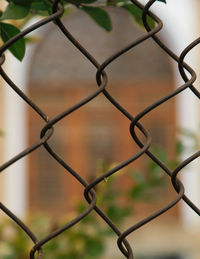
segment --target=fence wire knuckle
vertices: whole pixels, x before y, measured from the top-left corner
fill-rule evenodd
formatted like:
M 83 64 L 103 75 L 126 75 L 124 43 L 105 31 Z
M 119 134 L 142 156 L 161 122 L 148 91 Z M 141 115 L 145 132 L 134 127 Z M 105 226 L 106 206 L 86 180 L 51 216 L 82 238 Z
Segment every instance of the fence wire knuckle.
M 111 56 L 101 64 L 78 42 L 60 20 L 64 10 L 59 0 L 53 2 L 53 14 L 48 17 L 43 19 L 29 27 L 5 43 L 0 49 L 0 74 L 10 88 L 28 104 L 35 112 L 39 116 L 43 119 L 45 126 L 41 129 L 38 141 L 18 154 L 10 160 L 1 165 L 0 170 L 1 172 L 24 157 L 43 146 L 51 157 L 71 174 L 84 188 L 84 196 L 89 206 L 83 212 L 60 228 L 40 240 L 36 236 L 27 225 L 26 225 L 3 204 L 0 202 L 0 209 L 20 227 L 29 237 L 33 243 L 33 247 L 30 252 L 30 259 L 36 258 L 36 254 L 39 259 L 43 259 L 42 247 L 48 242 L 65 231 L 77 224 L 94 210 L 115 233 L 117 237 L 117 244 L 123 256 L 130 259 L 134 258 L 133 252 L 131 246 L 126 238 L 135 231 L 172 208 L 182 200 L 190 206 L 193 211 L 200 215 L 200 210 L 184 193 L 184 185 L 178 178 L 180 170 L 199 157 L 200 151 L 195 153 L 183 161 L 172 171 L 154 154 L 149 149 L 151 146 L 151 134 L 140 122 L 143 117 L 147 116 L 152 110 L 156 109 L 162 104 L 173 98 L 188 88 L 199 100 L 200 94 L 193 84 L 197 78 L 195 72 L 184 60 L 187 54 L 196 46 L 200 43 L 200 38 L 196 39 L 183 50 L 179 57 L 171 50 L 166 45 L 156 34 L 162 29 L 163 25 L 162 21 L 154 14 L 149 9 L 157 0 L 150 0 L 144 7 L 138 0 L 131 0 L 132 4 L 140 8 L 143 13 L 142 18 L 146 32 L 140 37 L 130 44 Z M 51 119 L 48 118 L 48 114 L 46 114 L 14 83 L 2 68 L 5 60 L 4 52 L 14 43 L 21 38 L 40 27 L 53 21 L 65 36 L 91 63 L 96 69 L 96 87 L 91 94 L 72 106 Z M 55 151 L 51 146 L 48 141 L 54 134 L 54 128 L 58 122 L 91 101 L 99 95 L 103 95 L 118 111 L 130 121 L 130 133 L 133 142 L 138 145 L 139 151 L 116 166 L 89 183 L 77 172 L 67 164 L 67 162 L 59 155 Z M 153 161 L 170 177 L 172 185 L 177 193 L 176 197 L 165 206 L 154 213 L 136 223 L 125 230 L 120 230 L 117 225 L 112 222 L 99 206 L 96 205 L 97 197 L 95 191 L 95 187 L 111 175 L 116 174 L 121 169 L 132 163 L 142 156 L 147 156 Z M 134 48 L 150 38 L 172 59 L 177 62 L 180 74 L 185 83 L 147 107 L 138 114 L 134 115 L 125 109 L 111 94 L 107 89 L 108 81 L 108 77 L 105 70 L 113 61 L 128 51 L 133 51 Z M 155 21 L 156 25 L 152 30 L 148 24 L 147 19 L 148 14 Z M 140 139 L 137 133 L 139 130 L 144 137 L 145 141 Z

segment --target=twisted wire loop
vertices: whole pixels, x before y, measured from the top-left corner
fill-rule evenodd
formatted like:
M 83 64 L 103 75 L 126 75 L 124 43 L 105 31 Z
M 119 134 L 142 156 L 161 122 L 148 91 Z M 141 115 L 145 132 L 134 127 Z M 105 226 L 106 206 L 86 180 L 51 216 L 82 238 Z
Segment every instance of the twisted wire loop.
M 25 156 L 43 146 L 52 158 L 70 173 L 84 188 L 84 196 L 89 206 L 80 214 L 72 220 L 40 240 L 36 236 L 27 225 L 26 225 L 3 204 L 0 202 L 0 209 L 20 227 L 29 237 L 33 243 L 33 247 L 30 252 L 30 259 L 38 258 L 43 259 L 42 249 L 43 245 L 73 226 L 77 224 L 90 213 L 94 211 L 101 217 L 116 234 L 118 238 L 117 243 L 120 250 L 125 257 L 130 259 L 134 258 L 132 248 L 126 238 L 132 233 L 157 217 L 164 213 L 177 204 L 181 200 L 183 200 L 200 216 L 200 210 L 184 193 L 184 187 L 181 181 L 177 177 L 181 169 L 199 157 L 200 151 L 195 153 L 183 161 L 172 171 L 157 157 L 149 150 L 151 143 L 151 136 L 149 132 L 140 122 L 142 118 L 161 105 L 182 92 L 189 88 L 199 100 L 200 94 L 193 84 L 196 79 L 196 75 L 193 69 L 189 65 L 184 62 L 185 57 L 194 47 L 200 43 L 200 37 L 185 48 L 179 57 L 168 48 L 160 39 L 156 34 L 162 29 L 163 23 L 159 18 L 148 9 L 157 1 L 151 0 L 145 5 L 136 0 L 131 0 L 133 5 L 135 5 L 141 9 L 143 14 L 142 17 L 146 33 L 127 46 L 122 49 L 111 56 L 101 64 L 78 42 L 60 20 L 64 10 L 59 0 L 53 2 L 53 14 L 43 19 L 24 30 L 5 43 L 0 49 L 0 74 L 7 84 L 10 87 L 44 120 L 45 124 L 40 133 L 40 139 L 34 144 L 27 148 L 5 163 L 0 168 L 0 172 Z M 2 67 L 5 60 L 4 52 L 15 42 L 22 37 L 49 22 L 54 22 L 65 36 L 92 64 L 96 69 L 96 80 L 97 88 L 89 95 L 68 109 L 51 119 L 15 84 L 5 72 Z M 54 128 L 58 122 L 91 101 L 99 95 L 102 95 L 121 113 L 130 121 L 130 133 L 132 140 L 140 147 L 139 151 L 116 166 L 89 183 L 77 172 L 73 168 L 68 165 L 66 161 L 55 152 L 48 142 L 54 133 Z M 140 157 L 145 155 L 154 161 L 171 179 L 172 184 L 177 194 L 175 198 L 164 207 L 126 229 L 127 230 L 121 231 L 96 204 L 97 197 L 94 190 L 96 186 L 106 178 L 118 172 L 121 169 L 134 162 Z M 133 115 L 128 111 L 118 102 L 113 97 L 106 88 L 108 81 L 107 75 L 104 70 L 108 66 L 116 59 L 128 51 L 133 51 L 136 46 L 141 44 L 149 38 L 153 39 L 156 44 L 174 60 L 176 61 L 181 75 L 185 83 L 147 107 L 137 115 Z M 151 29 L 147 21 L 148 15 L 155 21 L 156 25 L 154 29 Z M 136 132 L 136 128 L 141 132 L 146 141 L 141 141 Z M 190 78 L 187 77 L 185 70 L 190 74 Z

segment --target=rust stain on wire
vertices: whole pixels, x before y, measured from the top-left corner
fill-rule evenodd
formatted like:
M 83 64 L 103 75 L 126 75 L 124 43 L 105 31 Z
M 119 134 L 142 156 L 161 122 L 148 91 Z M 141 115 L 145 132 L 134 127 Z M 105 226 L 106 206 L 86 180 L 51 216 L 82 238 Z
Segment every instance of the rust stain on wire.
M 50 156 L 66 169 L 80 184 L 84 186 L 84 196 L 88 204 L 87 209 L 75 218 L 41 240 L 38 240 L 35 234 L 15 215 L 0 202 L 0 209 L 9 217 L 29 236 L 33 243 L 33 246 L 28 257 L 32 259 L 36 258 L 43 259 L 42 249 L 43 245 L 49 241 L 80 222 L 88 214 L 94 211 L 99 215 L 118 236 L 117 244 L 121 252 L 125 258 L 133 259 L 134 257 L 132 248 L 126 238 L 135 231 L 170 209 L 183 199 L 186 204 L 200 216 L 200 210 L 184 193 L 184 187 L 181 181 L 177 177 L 181 169 L 188 165 L 188 164 L 200 156 L 200 150 L 186 159 L 182 162 L 172 171 L 153 154 L 149 149 L 151 145 L 151 136 L 147 129 L 144 128 L 140 121 L 143 117 L 163 103 L 176 96 L 183 91 L 190 89 L 197 98 L 200 99 L 200 92 L 192 85 L 196 79 L 196 75 L 192 68 L 184 62 L 184 58 L 194 47 L 200 43 L 200 37 L 185 48 L 179 57 L 166 46 L 156 34 L 162 29 L 163 23 L 158 17 L 148 10 L 156 0 L 150 0 L 144 7 L 138 0 L 131 0 L 133 5 L 135 5 L 141 9 L 143 13 L 142 19 L 147 33 L 110 57 L 101 64 L 78 42 L 63 24 L 60 18 L 64 11 L 62 6 L 59 2 L 59 0 L 55 0 L 53 6 L 53 14 L 29 27 L 5 43 L 0 49 L 0 74 L 7 83 L 45 122 L 45 126 L 41 129 L 40 138 L 37 143 L 29 147 L 5 163 L 0 168 L 0 172 L 25 156 L 44 145 Z M 47 114 L 46 114 L 23 92 L 17 86 L 9 77 L 5 72 L 2 67 L 5 60 L 4 52 L 17 40 L 49 22 L 54 22 L 65 36 L 93 65 L 96 69 L 96 81 L 97 87 L 94 92 L 70 108 L 64 111 L 49 121 Z M 88 183 L 55 152 L 48 142 L 48 141 L 54 133 L 53 128 L 58 122 L 89 102 L 98 95 L 102 95 L 109 100 L 112 105 L 130 121 L 130 132 L 126 133 L 131 135 L 133 141 L 141 148 L 138 152 L 91 182 Z M 123 231 L 118 228 L 96 204 L 97 197 L 94 190 L 96 186 L 106 178 L 116 173 L 121 169 L 132 163 L 144 154 L 151 158 L 171 179 L 172 185 L 177 193 L 176 197 L 167 205 Z M 185 83 L 169 94 L 163 97 L 144 109 L 143 111 L 134 116 L 127 111 L 121 104 L 116 101 L 106 88 L 107 84 L 107 75 L 104 70 L 108 66 L 116 59 L 128 51 L 134 49 L 134 47 L 142 43 L 151 37 L 157 45 L 171 58 L 177 62 L 180 73 Z M 147 22 L 147 14 L 157 23 L 155 28 L 151 29 Z M 142 142 L 136 134 L 136 127 L 144 136 L 146 140 Z M 190 79 L 186 74 L 185 69 L 190 74 Z

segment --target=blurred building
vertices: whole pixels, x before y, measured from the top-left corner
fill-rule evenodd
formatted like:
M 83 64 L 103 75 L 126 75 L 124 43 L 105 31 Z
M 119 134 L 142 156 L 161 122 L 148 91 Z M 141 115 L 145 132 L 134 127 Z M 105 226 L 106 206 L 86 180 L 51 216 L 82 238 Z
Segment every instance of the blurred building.
M 68 164 L 88 180 L 97 176 L 97 166 L 100 159 L 108 164 L 121 162 L 129 158 L 138 150 L 137 146 L 131 139 L 129 132 L 130 121 L 119 112 L 102 94 L 80 109 L 65 118 L 55 125 L 55 131 L 52 141 L 52 145 Z M 46 31 L 43 39 L 38 45 L 34 53 L 30 70 L 29 95 L 50 118 L 69 108 L 97 89 L 95 78 L 95 69 L 89 62 L 53 25 Z M 148 40 L 139 46 L 118 59 L 106 68 L 108 79 L 107 89 L 112 96 L 134 116 L 146 107 L 174 89 L 172 69 L 167 56 L 154 44 L 152 40 Z M 65 24 L 75 36 L 92 54 L 100 63 L 114 53 L 132 42 L 144 32 L 135 26 L 132 20 L 125 11 L 110 10 L 113 22 L 113 32 L 109 34 L 91 22 L 89 17 L 82 13 L 75 13 L 65 19 Z M 60 207 L 64 211 L 69 205 L 66 197 L 81 188 L 72 179 L 59 171 L 63 170 L 42 148 L 30 155 L 30 182 L 30 208 L 49 209 Z M 165 149 L 169 156 L 174 156 L 176 127 L 175 122 L 175 102 L 173 100 L 163 105 L 144 118 L 143 123 L 151 133 L 153 140 L 152 145 Z M 29 110 L 28 123 L 30 132 L 29 143 L 36 141 L 41 128 L 44 123 L 33 110 Z M 134 163 L 129 167 L 137 168 Z M 141 160 L 135 164 L 142 164 Z M 87 31 L 83 28 L 87 25 Z M 77 185 L 77 189 L 73 185 Z
M 27 93 L 40 108 L 48 115 L 50 119 L 96 90 L 95 76 L 96 70 L 86 59 L 62 34 L 53 24 L 47 26 L 40 31 L 41 39 L 36 47 L 30 46 L 23 67 L 24 75 L 20 78 L 19 64 L 7 64 L 13 77 L 12 72 L 19 68 L 18 85 L 23 85 L 26 81 Z M 89 181 L 98 175 L 98 164 L 100 160 L 109 164 L 122 162 L 137 152 L 138 148 L 131 138 L 129 132 L 129 120 L 123 116 L 101 95 L 55 125 L 55 131 L 50 143 L 62 158 L 83 177 Z M 66 213 L 73 207 L 73 203 L 82 196 L 83 188 L 59 165 L 51 158 L 43 147 L 28 155 L 28 159 L 17 163 L 18 169 L 13 165 L 4 176 L 4 191 L 2 195 L 8 207 L 13 208 L 20 215 L 25 211 L 51 213 L 55 215 Z M 151 40 L 147 40 L 142 44 L 119 58 L 106 68 L 108 79 L 107 90 L 134 116 L 146 107 L 182 84 L 178 74 L 177 65 L 171 62 L 166 54 Z M 199 231 L 188 231 L 187 227 L 199 225 L 199 219 L 190 214 L 182 205 L 178 205 L 163 216 L 134 234 L 133 243 L 137 247 L 136 252 L 143 258 L 154 258 L 195 259 L 199 258 L 200 252 L 198 244 Z M 82 44 L 88 48 L 93 56 L 101 63 L 113 53 L 135 40 L 143 31 L 133 23 L 132 19 L 123 11 L 110 11 L 113 22 L 113 31 L 110 35 L 97 26 L 83 13 L 74 13 L 64 19 L 64 24 Z M 149 130 L 152 136 L 152 144 L 165 150 L 170 159 L 175 159 L 175 143 L 177 125 L 188 125 L 192 130 L 196 128 L 197 120 L 193 125 L 193 120 L 196 113 L 192 97 L 181 98 L 168 101 L 153 112 L 140 121 Z M 4 88 L 5 103 L 5 121 L 4 125 L 5 137 L 2 141 L 9 143 L 6 153 L 5 158 L 10 158 L 22 150 L 24 146 L 30 146 L 39 139 L 40 130 L 45 124 L 41 118 L 29 107 L 25 115 L 23 103 L 19 98 L 15 107 L 16 94 L 11 96 Z M 198 36 L 200 28 L 194 27 L 191 20 L 183 17 L 177 20 L 177 32 L 173 20 L 173 11 L 166 15 L 163 8 L 173 8 L 170 0 L 167 7 L 163 6 L 156 11 L 168 22 L 161 37 L 179 54 L 186 45 Z M 170 186 L 170 180 L 166 177 L 167 184 L 164 188 L 163 193 L 159 193 L 160 198 L 153 204 L 136 203 L 137 212 L 133 218 L 133 222 L 167 204 L 176 194 Z M 198 203 L 199 195 L 197 190 L 199 178 L 195 176 L 188 185 L 188 190 L 193 188 L 193 197 Z M 128 168 L 144 170 L 149 158 L 141 158 L 138 162 L 131 164 Z M 186 19 L 192 23 L 187 28 L 181 27 L 181 19 Z M 176 7 L 188 8 L 187 1 L 176 3 Z M 15 110 L 24 112 L 24 117 L 13 116 Z M 190 108 L 183 109 L 185 99 L 190 102 Z M 194 14 L 196 1 L 190 7 Z M 126 189 L 127 183 L 125 178 L 122 187 Z M 188 111 L 187 121 L 183 122 L 184 116 Z M 191 56 L 191 62 L 195 63 L 196 59 Z M 14 193 L 10 195 L 10 187 Z

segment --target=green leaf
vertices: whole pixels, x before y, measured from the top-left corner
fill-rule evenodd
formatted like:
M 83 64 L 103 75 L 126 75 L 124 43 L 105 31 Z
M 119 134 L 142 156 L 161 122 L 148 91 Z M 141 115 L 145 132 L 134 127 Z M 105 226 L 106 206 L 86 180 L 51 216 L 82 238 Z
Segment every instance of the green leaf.
M 107 3 L 105 3 L 109 6 L 121 6 L 125 4 L 126 3 L 128 3 L 128 0 L 107 0 Z
M 93 3 L 97 1 L 98 0 L 76 0 L 76 2 L 87 4 Z
M 52 13 L 52 3 L 48 0 L 42 0 L 43 3 L 46 8 L 46 9 L 51 16 Z
M 84 4 L 90 4 L 95 2 L 98 0 L 65 0 L 65 2 L 73 4 L 77 6 L 77 5 Z
M 109 207 L 107 208 L 106 213 L 109 218 L 113 221 L 117 223 L 121 222 L 127 218 L 131 213 L 131 208 L 127 207 L 123 207 L 119 209 L 119 206 L 114 204 L 115 203 L 111 203 Z
M 183 152 L 186 148 L 182 141 L 180 140 L 178 140 L 176 144 L 176 151 L 178 155 L 182 154 Z
M 110 18 L 108 14 L 105 10 L 102 9 L 97 7 L 81 6 L 80 9 L 87 13 L 99 26 L 103 28 L 107 31 L 111 31 L 112 29 L 112 24 Z
M 4 43 L 6 42 L 14 36 L 19 33 L 20 33 L 20 30 L 14 26 L 10 24 L 0 22 L 0 34 L 2 39 Z M 25 54 L 25 42 L 24 38 L 21 38 L 9 47 L 9 49 L 14 56 L 19 60 L 22 61 L 23 58 Z
M 134 200 L 138 200 L 145 199 L 146 195 L 146 192 L 148 187 L 148 183 L 146 183 L 142 184 L 134 185 L 132 189 L 131 187 L 129 194 L 130 194 L 130 198 Z
M 0 18 L 1 20 L 10 19 L 16 20 L 17 19 L 22 19 L 27 16 L 29 12 L 29 8 L 21 5 L 18 5 L 14 3 L 10 2 L 6 9 L 3 13 L 1 17 Z
M 122 8 L 126 9 L 132 16 L 137 23 L 141 26 L 144 27 L 142 19 L 142 10 L 136 6 L 132 4 L 126 4 L 122 5 Z M 153 19 L 149 16 L 147 17 L 147 21 L 150 27 L 153 28 L 155 25 L 155 23 Z
M 103 240 L 104 239 L 102 239 L 98 236 L 92 236 L 92 238 L 87 238 L 89 239 L 84 238 L 85 242 L 85 251 L 87 251 L 87 256 L 89 256 L 84 258 L 99 258 L 100 255 L 101 257 L 105 250 L 105 244 Z
M 155 155 L 163 162 L 166 163 L 168 162 L 168 159 L 167 154 L 164 149 L 158 146 L 153 146 L 151 150 L 154 154 Z
M 28 5 L 29 7 L 32 1 L 28 0 L 13 0 L 8 2 L 12 2 L 17 5 L 26 6 L 27 7 Z
M 31 5 L 30 9 L 32 10 L 39 11 L 46 11 L 47 9 L 44 3 L 40 2 L 33 2 Z

